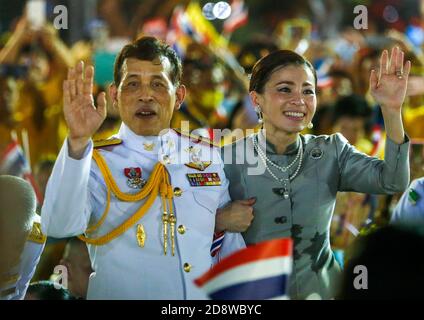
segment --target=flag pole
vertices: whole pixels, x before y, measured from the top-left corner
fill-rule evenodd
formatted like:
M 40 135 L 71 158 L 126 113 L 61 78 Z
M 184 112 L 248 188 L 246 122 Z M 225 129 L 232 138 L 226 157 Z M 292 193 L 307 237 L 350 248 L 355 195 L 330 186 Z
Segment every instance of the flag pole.
M 25 156 L 28 162 L 29 167 L 31 168 L 31 161 L 30 154 L 29 139 L 28 132 L 26 129 L 22 129 L 21 135 L 22 135 L 23 148 L 24 150 Z

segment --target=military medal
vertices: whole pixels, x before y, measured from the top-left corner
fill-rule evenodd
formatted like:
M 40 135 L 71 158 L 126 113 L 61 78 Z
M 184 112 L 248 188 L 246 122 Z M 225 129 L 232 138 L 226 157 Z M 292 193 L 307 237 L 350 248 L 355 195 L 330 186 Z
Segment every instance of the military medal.
M 200 162 L 200 159 L 201 149 L 197 148 L 193 146 L 191 146 L 184 151 L 188 152 L 190 155 L 190 160 L 195 163 L 198 162 Z
M 143 248 L 145 246 L 146 234 L 144 228 L 142 224 L 138 224 L 137 227 L 136 236 L 139 247 Z
M 125 176 L 128 178 L 127 183 L 128 187 L 132 188 L 133 189 L 141 189 L 146 184 L 146 180 L 142 179 L 142 172 L 141 168 L 125 168 L 124 171 Z
M 221 181 L 219 176 L 218 173 L 190 173 L 186 175 L 188 179 L 191 186 L 193 187 L 214 186 L 219 186 L 221 185 Z

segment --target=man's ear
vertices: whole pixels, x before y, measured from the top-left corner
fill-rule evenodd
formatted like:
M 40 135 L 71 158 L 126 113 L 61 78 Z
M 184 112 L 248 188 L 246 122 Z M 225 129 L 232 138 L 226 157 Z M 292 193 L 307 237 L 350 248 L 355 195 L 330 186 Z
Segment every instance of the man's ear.
M 109 87 L 109 93 L 113 106 L 117 111 L 118 108 L 118 99 L 117 101 L 118 93 L 118 89 L 115 84 L 112 83 Z
M 174 110 L 176 110 L 180 109 L 181 105 L 184 101 L 186 94 L 186 88 L 184 85 L 180 85 L 176 90 L 176 99 L 175 103 Z

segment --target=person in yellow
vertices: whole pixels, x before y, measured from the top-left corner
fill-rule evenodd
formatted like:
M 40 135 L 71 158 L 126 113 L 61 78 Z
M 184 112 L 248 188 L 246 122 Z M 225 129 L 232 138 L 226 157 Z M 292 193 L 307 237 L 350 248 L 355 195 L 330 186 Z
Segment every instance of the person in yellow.
M 15 30 L 0 53 L 0 64 L 5 65 L 20 66 L 27 69 L 24 79 L 17 82 L 18 97 L 14 106 L 13 118 L 16 123 L 15 129 L 20 133 L 26 131 L 29 142 L 30 163 L 36 163 L 43 154 L 58 152 L 61 142 L 58 133 L 59 126 L 62 119 L 61 103 L 62 95 L 61 90 L 62 82 L 66 76 L 67 68 L 73 64 L 72 57 L 67 47 L 59 38 L 55 29 L 51 26 L 46 24 L 39 30 L 32 30 L 25 16 L 20 19 Z
M 405 109 L 403 113 L 403 117 L 405 125 L 405 129 L 413 140 L 416 139 L 424 139 L 424 71 L 424 65 L 411 69 L 412 75 L 408 83 L 408 89 L 407 94 L 409 98 L 408 104 Z
M 182 128 L 182 121 L 188 121 L 190 131 L 198 129 L 221 128 L 225 128 L 227 124 L 228 120 L 224 111 L 220 108 L 224 98 L 222 83 L 224 79 L 223 69 L 219 64 L 215 56 L 203 46 L 192 42 L 188 47 L 186 56 L 183 63 L 184 72 L 182 81 L 187 87 L 188 94 L 186 100 L 179 110 L 174 113 L 171 123 L 171 128 Z M 207 136 L 207 132 L 199 130 L 195 133 Z

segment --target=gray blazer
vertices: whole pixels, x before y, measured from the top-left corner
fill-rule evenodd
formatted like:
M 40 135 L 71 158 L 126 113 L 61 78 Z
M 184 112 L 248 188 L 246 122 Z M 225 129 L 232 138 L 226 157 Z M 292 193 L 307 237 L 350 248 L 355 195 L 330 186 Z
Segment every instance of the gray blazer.
M 273 145 L 265 141 L 264 135 L 261 133 L 249 136 L 234 143 L 223 147 L 221 152 L 225 165 L 225 173 L 230 182 L 230 195 L 233 200 L 247 199 L 253 197 L 257 198 L 254 208 L 254 218 L 250 227 L 243 235 L 247 245 L 275 238 L 290 237 L 294 240 L 294 263 L 290 283 L 289 294 L 292 299 L 304 299 L 313 293 L 317 293 L 324 299 L 332 299 L 336 294 L 338 279 L 341 273 L 340 268 L 334 257 L 330 247 L 330 224 L 338 191 L 350 191 L 374 194 L 391 194 L 404 191 L 409 183 L 409 140 L 406 136 L 404 144 L 397 145 L 387 137 L 384 161 L 358 152 L 340 133 L 328 136 L 300 135 L 299 139 L 288 147 L 284 155 L 276 154 Z M 295 159 L 300 143 L 304 145 L 303 163 L 298 175 L 289 183 L 290 197 L 286 200 L 281 193 L 282 183 L 274 179 L 267 171 L 253 148 L 252 139 L 255 135 L 266 149 L 268 158 L 280 166 L 286 166 Z M 284 173 L 270 166 L 276 177 L 287 178 L 296 170 L 297 163 Z M 252 168 L 256 168 L 262 174 L 252 174 Z

